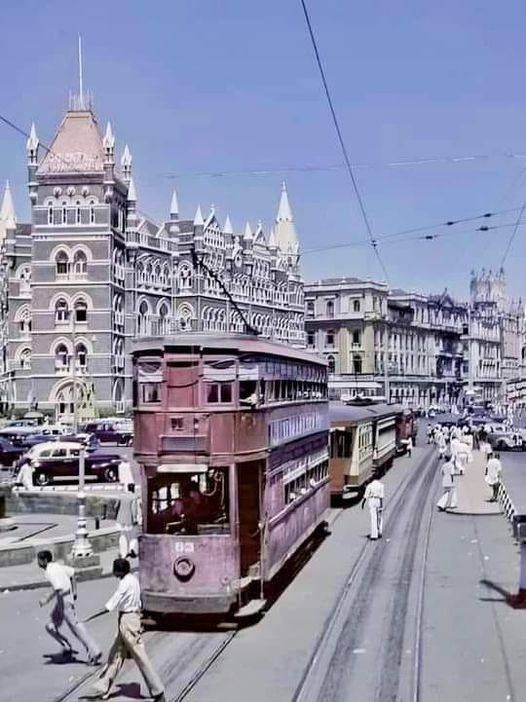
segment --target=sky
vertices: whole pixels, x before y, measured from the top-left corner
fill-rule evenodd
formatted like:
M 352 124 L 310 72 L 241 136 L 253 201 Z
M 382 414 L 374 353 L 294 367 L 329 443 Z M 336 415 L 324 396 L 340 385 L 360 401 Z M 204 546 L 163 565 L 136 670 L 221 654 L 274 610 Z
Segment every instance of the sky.
M 177 187 L 182 217 L 192 217 L 199 203 L 206 214 L 212 202 L 221 221 L 229 214 L 236 229 L 241 230 L 246 220 L 270 226 L 276 213 L 281 181 L 285 178 L 301 242 L 303 274 L 309 280 L 346 275 L 382 279 L 383 273 L 373 254 L 332 125 L 299 0 L 170 0 L 140 1 L 10 0 L 2 5 L 1 82 L 0 113 L 27 131 L 34 120 L 40 140 L 49 144 L 66 109 L 70 92 L 77 92 L 77 34 L 83 34 L 84 84 L 94 94 L 94 108 L 102 130 L 110 118 L 120 152 L 126 142 L 131 149 L 140 209 L 160 221 L 167 218 L 172 188 Z M 306 0 L 338 116 L 375 237 L 430 226 L 418 234 L 446 234 L 437 240 L 415 240 L 415 233 L 378 241 L 391 286 L 436 293 L 446 288 L 458 298 L 467 296 L 471 268 L 498 268 L 520 207 L 526 199 L 526 43 L 524 37 L 526 6 L 521 0 L 500 4 L 472 0 L 347 2 L 343 0 Z M 19 219 L 28 218 L 25 138 L 0 123 L 0 182 L 10 180 Z M 520 226 L 505 265 L 510 295 L 526 297 L 523 267 L 526 231 Z M 494 217 L 441 228 L 439 223 L 513 209 Z M 502 227 L 488 232 L 475 231 L 481 223 Z M 423 164 L 389 165 L 414 160 Z

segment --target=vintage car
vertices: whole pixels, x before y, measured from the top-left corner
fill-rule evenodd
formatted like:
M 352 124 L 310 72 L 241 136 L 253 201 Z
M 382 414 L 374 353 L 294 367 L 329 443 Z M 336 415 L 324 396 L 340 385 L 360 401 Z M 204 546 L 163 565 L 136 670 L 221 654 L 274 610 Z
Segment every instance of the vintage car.
M 526 447 L 526 443 L 522 434 L 518 431 L 513 430 L 511 431 L 493 431 L 488 435 L 487 439 L 493 450 L 498 451 L 523 451 Z
M 112 443 L 123 446 L 130 446 L 133 442 L 133 428 L 131 422 L 127 421 L 118 421 L 99 420 L 84 424 L 81 428 L 82 433 L 86 434 L 90 434 L 96 437 L 100 443 Z
M 81 443 L 69 441 L 52 441 L 34 446 L 22 458 L 20 462 L 29 462 L 34 470 L 33 483 L 39 486 L 45 486 L 54 481 L 63 481 L 77 478 L 79 470 L 79 458 L 81 449 L 85 451 L 85 472 L 86 480 L 95 481 L 114 482 L 118 481 L 118 466 L 122 459 L 120 455 L 104 453 L 93 449 L 87 448 Z
M 0 438 L 0 466 L 6 468 L 10 468 L 15 465 L 23 451 L 22 447 L 17 447 L 11 442 L 4 438 Z

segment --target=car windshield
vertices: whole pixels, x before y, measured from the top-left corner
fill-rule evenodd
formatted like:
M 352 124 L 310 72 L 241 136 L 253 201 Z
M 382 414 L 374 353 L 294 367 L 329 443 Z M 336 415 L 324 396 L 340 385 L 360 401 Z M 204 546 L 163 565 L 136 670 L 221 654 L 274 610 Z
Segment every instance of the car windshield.
M 221 534 L 229 533 L 229 503 L 228 468 L 214 468 L 202 473 L 160 473 L 148 481 L 148 508 L 149 530 L 153 533 L 182 533 L 190 535 Z

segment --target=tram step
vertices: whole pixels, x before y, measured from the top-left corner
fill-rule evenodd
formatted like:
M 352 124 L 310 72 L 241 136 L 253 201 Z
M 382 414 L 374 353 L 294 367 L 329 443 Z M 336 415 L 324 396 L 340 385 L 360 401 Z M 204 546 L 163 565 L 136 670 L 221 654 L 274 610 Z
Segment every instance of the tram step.
M 266 604 L 266 599 L 252 599 L 245 605 L 238 610 L 234 615 L 236 619 L 247 618 L 255 615 L 262 611 L 262 610 Z

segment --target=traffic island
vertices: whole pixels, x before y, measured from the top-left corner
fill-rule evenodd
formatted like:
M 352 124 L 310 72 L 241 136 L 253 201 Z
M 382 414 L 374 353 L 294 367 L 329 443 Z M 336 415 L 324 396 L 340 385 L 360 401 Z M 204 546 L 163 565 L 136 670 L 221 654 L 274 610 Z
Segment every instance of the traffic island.
M 7 497 L 10 493 L 11 489 L 11 485 L 8 483 L 0 485 L 0 533 L 10 531 L 16 529 L 16 523 L 13 517 L 7 516 L 6 505 Z

